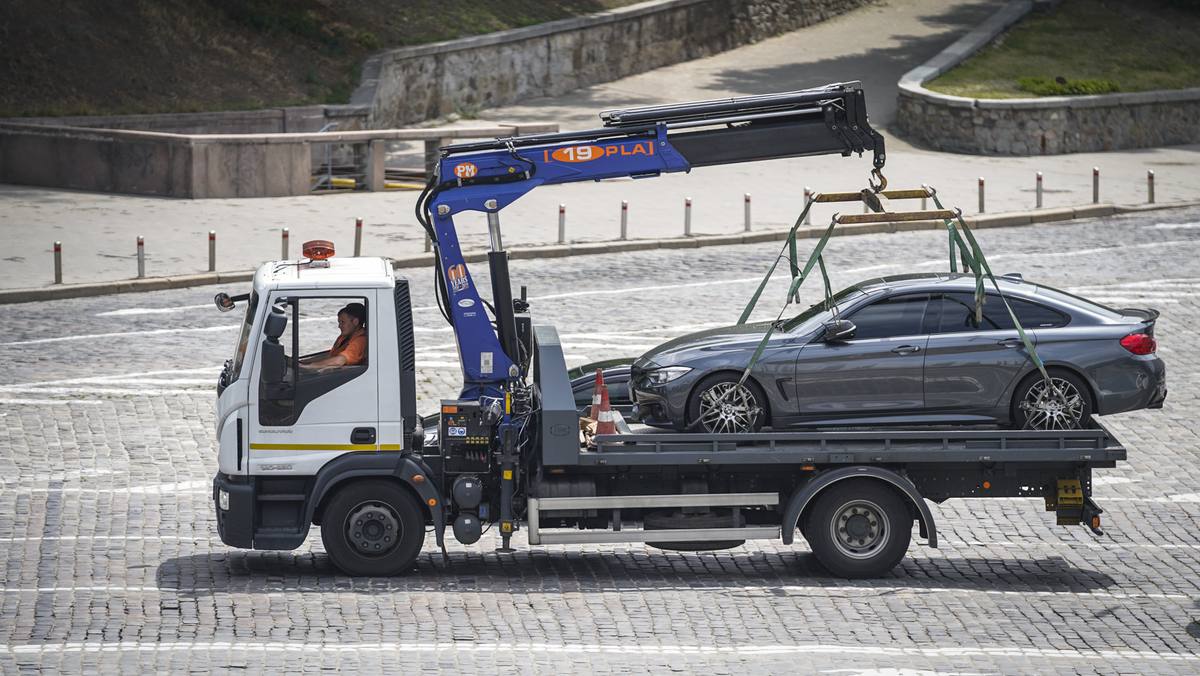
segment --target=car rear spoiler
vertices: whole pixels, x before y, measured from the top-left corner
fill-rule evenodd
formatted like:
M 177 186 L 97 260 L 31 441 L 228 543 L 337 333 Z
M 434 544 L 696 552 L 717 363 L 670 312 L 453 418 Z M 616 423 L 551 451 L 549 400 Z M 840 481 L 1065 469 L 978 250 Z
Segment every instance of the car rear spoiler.
M 1154 323 L 1161 313 L 1155 309 L 1123 308 L 1117 311 L 1125 316 L 1131 316 L 1141 318 L 1143 323 L 1150 324 Z

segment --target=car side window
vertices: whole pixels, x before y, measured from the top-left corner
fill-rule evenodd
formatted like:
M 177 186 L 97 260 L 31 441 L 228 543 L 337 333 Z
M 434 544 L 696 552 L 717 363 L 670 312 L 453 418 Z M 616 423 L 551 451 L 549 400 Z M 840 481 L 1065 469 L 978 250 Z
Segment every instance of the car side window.
M 974 295 L 969 293 L 945 294 L 940 304 L 940 314 L 939 333 L 948 333 L 970 331 L 978 331 L 1015 330 L 1015 326 L 1001 298 L 994 294 L 987 294 L 985 298 L 982 324 L 976 326 L 974 306 Z M 1023 327 L 1028 329 L 1061 327 L 1069 323 L 1069 317 L 1053 309 L 1017 298 L 1007 298 Z
M 919 294 L 887 298 L 871 304 L 853 313 L 849 318 L 856 328 L 853 340 L 919 335 L 923 334 L 922 326 L 928 300 L 928 294 Z

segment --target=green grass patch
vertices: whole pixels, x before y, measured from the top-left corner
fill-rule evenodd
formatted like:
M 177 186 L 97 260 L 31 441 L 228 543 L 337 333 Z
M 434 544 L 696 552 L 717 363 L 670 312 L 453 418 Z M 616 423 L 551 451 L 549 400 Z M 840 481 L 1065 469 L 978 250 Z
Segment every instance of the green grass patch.
M 1066 0 L 1048 12 L 1035 12 L 954 69 L 925 84 L 928 89 L 946 94 L 976 98 L 1027 98 L 1031 96 L 1065 96 L 1200 87 L 1200 7 L 1200 3 L 1177 0 Z

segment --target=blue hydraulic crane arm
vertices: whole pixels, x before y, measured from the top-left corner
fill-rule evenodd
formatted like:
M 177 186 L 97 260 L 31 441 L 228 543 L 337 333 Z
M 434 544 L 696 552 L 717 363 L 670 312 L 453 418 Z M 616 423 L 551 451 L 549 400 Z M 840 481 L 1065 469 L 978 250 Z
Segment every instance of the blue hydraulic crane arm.
M 498 212 L 537 186 L 622 177 L 644 178 L 671 172 L 688 172 L 694 167 L 797 156 L 873 152 L 876 190 L 883 188 L 884 141 L 867 123 L 863 91 L 857 81 L 786 93 L 609 111 L 600 114 L 606 127 L 586 131 L 512 137 L 443 147 L 437 170 L 418 202 L 417 213 L 435 245 L 438 259 L 439 298 L 456 335 L 464 376 L 463 398 L 499 395 L 505 383 L 520 377 L 507 264 L 500 233 Z M 485 310 L 459 245 L 453 215 L 467 210 L 488 214 L 495 327 Z

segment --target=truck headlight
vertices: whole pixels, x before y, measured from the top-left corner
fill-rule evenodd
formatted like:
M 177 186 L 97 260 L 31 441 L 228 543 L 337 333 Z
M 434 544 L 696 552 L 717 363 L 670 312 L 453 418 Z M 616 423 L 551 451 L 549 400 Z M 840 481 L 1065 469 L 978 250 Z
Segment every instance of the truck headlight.
M 652 385 L 661 385 L 674 380 L 686 374 L 693 369 L 689 367 L 674 366 L 656 369 L 646 372 L 647 382 Z
M 223 511 L 228 511 L 230 507 L 230 499 L 229 492 L 221 488 L 218 492 L 218 502 L 219 508 Z

